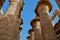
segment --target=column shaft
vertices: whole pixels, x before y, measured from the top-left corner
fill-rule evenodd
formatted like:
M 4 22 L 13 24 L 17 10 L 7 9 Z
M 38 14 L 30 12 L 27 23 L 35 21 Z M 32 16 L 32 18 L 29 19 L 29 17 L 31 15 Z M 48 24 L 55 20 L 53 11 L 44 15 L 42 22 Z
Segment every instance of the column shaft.
M 31 29 L 27 32 L 30 34 L 31 40 L 34 40 L 34 29 Z
M 36 18 L 32 20 L 31 23 L 32 27 L 34 30 L 34 40 L 43 40 L 42 34 L 41 31 L 40 20 L 41 19 Z
M 49 1 L 50 0 L 46 1 L 48 0 L 44 1 L 46 0 L 41 1 L 43 0 L 39 1 L 35 10 L 36 14 L 36 15 L 40 17 L 40 22 L 39 20 L 40 23 L 39 28 L 40 26 L 41 33 L 37 33 L 34 35 L 39 34 L 42 34 L 38 36 L 39 37 L 35 39 L 37 40 L 38 38 L 38 40 L 42 39 L 40 40 L 57 40 L 57 38 L 54 31 L 52 22 L 49 16 L 49 12 L 51 11 L 52 7 Z M 39 30 L 39 32 L 40 32 L 40 31 Z M 34 36 L 34 37 L 35 37 L 36 36 Z
M 42 40 L 42 36 L 41 32 L 40 21 L 37 21 L 35 25 L 34 32 L 34 40 Z
M 19 28 L 22 23 L 22 19 L 18 16 L 20 15 L 21 16 L 19 12 L 20 11 L 21 13 L 21 7 L 22 9 L 23 2 L 22 1 L 24 0 L 10 0 L 10 4 L 6 12 L 3 16 L 0 21 L 0 40 L 18 40 L 16 39 L 20 40 L 19 37 L 21 36 L 17 36 L 20 34 L 20 29 Z
M 10 0 L 10 4 L 5 14 L 6 16 L 8 14 L 15 15 L 15 17 L 18 17 L 20 13 L 19 14 L 19 10 L 20 12 L 23 5 L 23 0 L 16 0 L 18 1 L 14 0 Z
M 38 10 L 40 17 L 41 28 L 43 39 L 44 40 L 57 40 L 56 37 L 53 27 L 52 22 L 49 16 L 49 7 L 46 5 L 41 5 Z

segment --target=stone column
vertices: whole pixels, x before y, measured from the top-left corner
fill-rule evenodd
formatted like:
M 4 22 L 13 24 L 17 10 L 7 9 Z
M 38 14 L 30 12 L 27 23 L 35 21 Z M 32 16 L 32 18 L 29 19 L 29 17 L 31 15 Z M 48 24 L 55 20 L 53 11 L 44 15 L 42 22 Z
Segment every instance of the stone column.
M 54 31 L 52 22 L 49 16 L 49 12 L 51 11 L 52 7 L 49 1 L 49 0 L 44 1 L 46 0 L 42 1 L 43 0 L 39 1 L 37 5 L 35 10 L 36 14 L 36 15 L 40 17 L 40 21 L 41 27 L 40 25 L 41 29 L 41 33 L 43 38 L 43 40 L 57 40 L 56 36 Z M 37 39 L 36 38 L 36 40 L 37 40 Z
M 10 0 L 10 4 L 4 16 L 9 15 L 7 14 L 15 15 L 13 16 L 17 17 L 20 15 L 18 14 L 22 14 L 18 12 L 23 10 L 21 10 L 23 6 L 23 0 Z
M 2 16 L 2 7 L 5 1 L 6 0 L 0 0 L 0 20 Z
M 54 27 L 54 29 L 56 33 L 60 33 L 59 30 L 60 32 L 60 26 L 59 28 L 60 24 L 60 0 L 55 0 L 59 8 L 57 11 L 56 9 L 52 17 L 53 20 L 56 16 L 57 14 L 59 18 L 59 20 Z
M 59 8 L 60 10 L 60 0 L 55 0 Z
M 5 1 L 6 0 L 0 0 L 0 10 L 3 5 Z
M 57 36 L 57 40 L 58 38 L 60 40 L 60 21 L 59 21 L 55 24 L 54 29 L 54 30 Z
M 34 29 L 31 29 L 27 32 L 30 34 L 31 38 L 31 40 L 34 40 Z
M 34 40 L 43 40 L 41 32 L 40 22 L 40 18 L 39 20 L 40 17 L 37 17 L 31 21 L 32 28 L 34 29 Z
M 55 0 L 57 4 L 59 9 L 57 11 L 59 12 L 57 12 L 60 20 L 60 0 Z
M 53 19 L 58 15 L 60 21 L 60 0 L 55 0 L 57 4 L 59 9 L 55 10 L 52 17 L 51 16 L 51 20 L 55 20 Z
M 31 40 L 31 37 L 29 36 L 28 35 L 27 40 Z
M 19 28 L 23 21 L 22 20 L 20 16 L 21 16 L 21 12 L 20 14 L 19 12 L 23 11 L 21 10 L 23 5 L 23 0 L 10 0 L 10 4 L 6 12 L 3 16 L 0 21 L 0 40 L 18 40 L 16 39 L 20 40 L 18 35 L 20 34 L 20 29 Z M 18 37 L 18 38 L 17 39 L 17 37 Z
M 55 24 L 54 28 L 55 32 L 57 35 L 60 34 L 60 21 L 57 21 L 59 22 Z

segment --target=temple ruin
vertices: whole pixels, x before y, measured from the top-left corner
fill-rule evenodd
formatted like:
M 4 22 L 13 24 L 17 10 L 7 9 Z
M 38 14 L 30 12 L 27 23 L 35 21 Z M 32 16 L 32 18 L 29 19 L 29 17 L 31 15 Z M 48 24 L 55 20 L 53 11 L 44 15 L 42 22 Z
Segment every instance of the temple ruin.
M 31 35 L 27 37 L 27 40 L 60 40 L 60 13 L 59 15 L 60 11 L 60 0 L 55 0 L 57 4 L 59 9 L 56 9 L 51 17 L 49 15 L 50 11 L 51 13 L 52 7 L 52 6 L 50 2 L 48 1 L 50 0 L 39 0 L 37 5 L 34 11 L 35 11 L 36 15 L 35 17 L 30 23 L 32 27 L 32 29 L 31 29 L 27 32 Z M 20 40 L 20 33 L 22 29 L 22 28 L 19 26 L 23 24 L 23 19 L 21 17 L 21 11 L 24 11 L 22 10 L 24 2 L 23 0 L 9 0 L 9 6 L 6 11 L 4 15 L 2 13 L 1 8 L 3 5 L 5 1 L 6 0 L 0 0 L 0 40 Z M 54 26 L 52 22 L 57 15 L 59 18 L 58 22 L 57 22 Z

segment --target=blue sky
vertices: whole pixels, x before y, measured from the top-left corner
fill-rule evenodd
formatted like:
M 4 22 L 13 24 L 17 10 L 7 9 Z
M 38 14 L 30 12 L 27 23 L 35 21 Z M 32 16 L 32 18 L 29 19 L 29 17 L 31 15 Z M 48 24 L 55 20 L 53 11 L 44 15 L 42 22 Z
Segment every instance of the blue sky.
M 23 8 L 21 18 L 22 16 L 23 21 L 23 25 L 22 26 L 21 25 L 22 29 L 20 36 L 21 36 L 20 40 L 28 40 L 26 38 L 29 34 L 28 35 L 28 30 L 32 28 L 31 27 L 30 23 L 33 18 L 35 18 L 35 14 L 34 10 L 38 2 L 38 0 L 24 0 L 24 4 L 25 3 Z M 52 12 L 51 10 L 50 15 L 51 17 L 55 9 L 58 9 L 57 4 L 56 6 L 55 0 L 50 0 L 50 1 L 52 5 Z M 9 2 L 10 1 L 6 0 L 2 8 L 3 14 L 5 12 L 9 4 Z M 57 21 L 58 23 L 58 18 L 57 16 L 54 20 L 54 25 Z

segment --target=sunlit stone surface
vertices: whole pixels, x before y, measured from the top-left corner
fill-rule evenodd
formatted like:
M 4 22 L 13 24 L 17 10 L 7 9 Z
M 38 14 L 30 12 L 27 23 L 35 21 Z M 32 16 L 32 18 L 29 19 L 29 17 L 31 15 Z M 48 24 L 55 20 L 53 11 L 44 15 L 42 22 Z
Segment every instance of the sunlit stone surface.
M 7 9 L 5 14 L 3 15 L 1 16 L 3 16 L 0 20 L 0 40 L 20 40 L 20 36 L 19 35 L 21 30 L 20 26 L 22 23 L 21 15 L 20 14 L 22 13 L 19 13 L 23 10 L 21 10 L 23 5 L 23 0 L 15 0 L 17 1 L 13 0 L 9 0 L 10 2 L 8 9 Z M 0 8 L 2 6 L 1 4 Z M 0 1 L 1 2 L 3 0 Z

